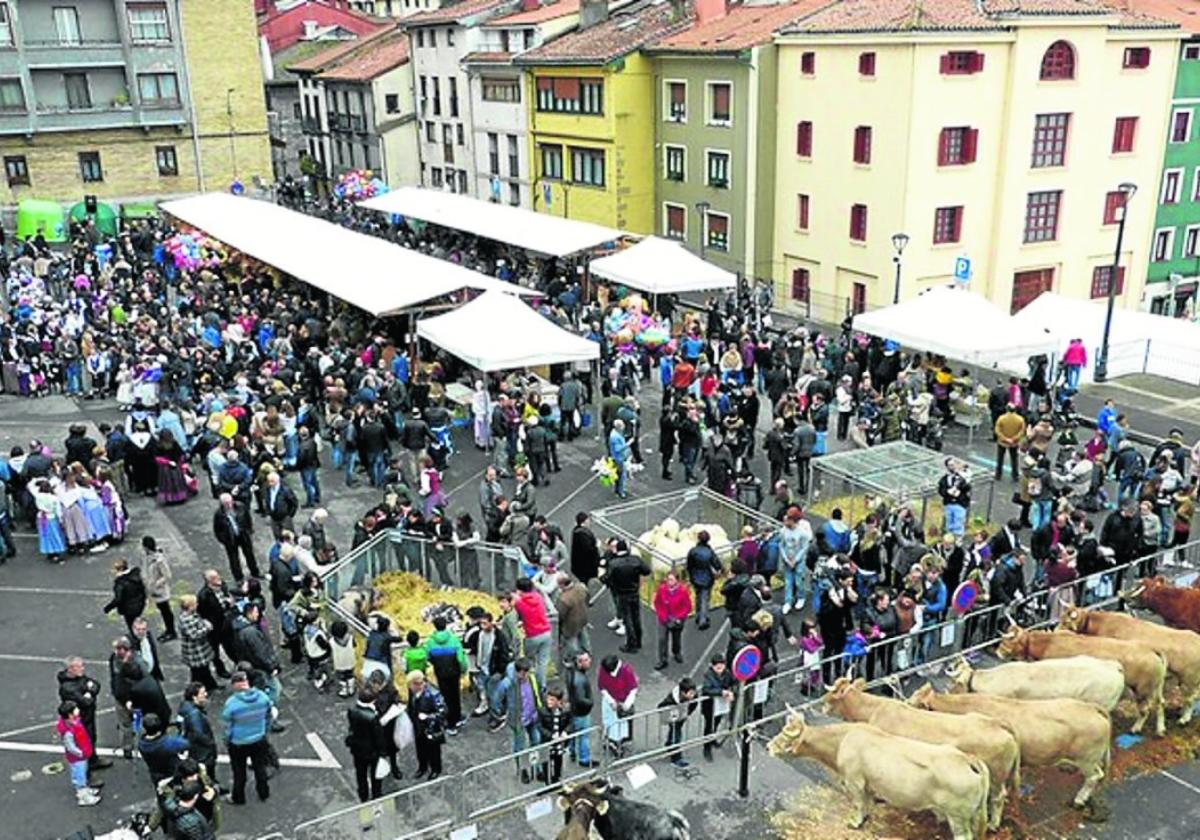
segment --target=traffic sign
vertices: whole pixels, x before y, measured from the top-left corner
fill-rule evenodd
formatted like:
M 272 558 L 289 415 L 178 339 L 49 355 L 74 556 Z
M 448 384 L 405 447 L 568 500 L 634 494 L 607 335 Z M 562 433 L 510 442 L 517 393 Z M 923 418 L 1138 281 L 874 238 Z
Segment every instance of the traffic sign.
M 974 581 L 969 580 L 960 584 L 955 590 L 952 597 L 952 607 L 955 612 L 961 615 L 970 611 L 974 605 L 979 595 L 979 591 L 978 587 Z
M 754 678 L 761 666 L 761 651 L 754 645 L 748 644 L 736 653 L 732 662 L 732 675 L 738 681 L 744 683 Z
M 963 256 L 956 258 L 955 265 L 954 276 L 957 281 L 963 283 L 969 282 L 971 275 L 971 260 L 967 257 Z

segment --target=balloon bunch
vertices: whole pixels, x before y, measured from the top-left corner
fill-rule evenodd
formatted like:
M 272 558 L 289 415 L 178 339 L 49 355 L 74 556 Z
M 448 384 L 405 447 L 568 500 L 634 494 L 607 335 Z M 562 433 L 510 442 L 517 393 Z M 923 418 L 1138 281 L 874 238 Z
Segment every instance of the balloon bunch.
M 348 170 L 339 177 L 333 189 L 334 195 L 339 198 L 348 198 L 354 200 L 366 199 L 387 193 L 389 189 L 386 183 L 369 170 Z
M 631 352 L 635 344 L 654 349 L 670 341 L 670 334 L 661 321 L 657 321 L 647 312 L 648 307 L 641 295 L 633 294 L 623 299 L 619 306 L 615 306 L 606 318 L 604 324 L 606 333 L 617 349 L 622 352 Z
M 167 239 L 163 244 L 175 267 L 181 270 L 194 271 L 201 268 L 217 267 L 221 262 L 221 256 L 216 242 L 200 234 L 179 233 Z

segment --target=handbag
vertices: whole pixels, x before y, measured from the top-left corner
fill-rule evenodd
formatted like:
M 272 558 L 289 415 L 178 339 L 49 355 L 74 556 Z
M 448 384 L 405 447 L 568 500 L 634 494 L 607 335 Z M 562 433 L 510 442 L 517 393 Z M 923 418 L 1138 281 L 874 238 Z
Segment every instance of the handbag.
M 390 763 L 387 758 L 382 756 L 377 759 L 375 766 L 373 775 L 375 780 L 381 780 L 387 777 L 390 773 Z

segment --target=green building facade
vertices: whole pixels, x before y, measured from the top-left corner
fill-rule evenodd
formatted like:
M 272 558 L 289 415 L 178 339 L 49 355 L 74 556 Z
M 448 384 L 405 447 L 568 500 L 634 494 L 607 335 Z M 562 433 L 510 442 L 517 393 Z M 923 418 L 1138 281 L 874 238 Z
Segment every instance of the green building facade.
M 1146 293 L 1152 312 L 1179 315 L 1195 312 L 1200 274 L 1200 33 L 1195 33 L 1181 43 L 1161 181 L 1158 185 L 1156 222 L 1151 245 Z

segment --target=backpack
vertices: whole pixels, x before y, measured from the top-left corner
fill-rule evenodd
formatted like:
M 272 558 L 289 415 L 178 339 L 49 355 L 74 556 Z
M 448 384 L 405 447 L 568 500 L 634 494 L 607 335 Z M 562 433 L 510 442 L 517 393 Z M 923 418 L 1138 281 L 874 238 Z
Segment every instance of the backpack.
M 299 630 L 296 612 L 290 603 L 282 605 L 279 611 L 281 629 L 285 636 L 290 637 L 294 637 L 298 634 Z

